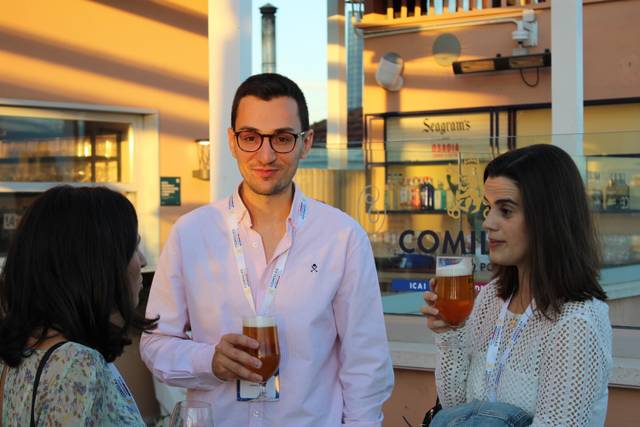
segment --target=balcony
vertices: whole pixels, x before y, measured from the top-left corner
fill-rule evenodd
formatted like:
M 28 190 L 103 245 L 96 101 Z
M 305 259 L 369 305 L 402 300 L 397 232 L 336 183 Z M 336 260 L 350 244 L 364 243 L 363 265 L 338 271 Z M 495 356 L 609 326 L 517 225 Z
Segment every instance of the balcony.
M 521 14 L 523 9 L 550 8 L 550 0 L 365 0 L 365 14 L 358 27 L 364 30 L 373 30 L 377 27 L 393 25 L 394 26 L 412 25 L 437 20 L 464 19 L 476 16 L 508 16 Z

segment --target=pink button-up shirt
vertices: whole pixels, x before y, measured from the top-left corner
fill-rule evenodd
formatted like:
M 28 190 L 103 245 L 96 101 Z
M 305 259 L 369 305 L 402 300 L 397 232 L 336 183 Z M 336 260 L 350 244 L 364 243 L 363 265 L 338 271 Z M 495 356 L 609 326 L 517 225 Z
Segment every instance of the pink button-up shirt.
M 259 312 L 274 267 L 280 256 L 288 249 L 288 259 L 269 313 L 277 318 L 280 344 L 280 400 L 276 402 L 240 402 L 236 400 L 236 381 L 220 381 L 212 373 L 211 364 L 215 346 L 224 334 L 242 332 L 242 317 L 254 314 L 244 295 L 228 228 L 228 200 L 221 200 L 195 210 L 179 219 L 172 231 L 160 257 L 147 306 L 147 316 L 161 315 L 158 328 L 150 334 L 143 334 L 141 345 L 142 358 L 156 377 L 169 384 L 188 388 L 189 398 L 207 401 L 213 405 L 215 427 L 263 426 L 268 427 L 331 427 L 343 425 L 358 427 L 380 426 L 382 419 L 381 406 L 391 393 L 393 376 L 384 323 L 378 281 L 370 244 L 366 234 L 354 220 L 337 209 L 308 198 L 304 222 L 297 214 L 303 195 L 297 186 L 285 233 L 271 260 L 266 260 L 260 235 L 252 229 L 251 218 L 237 192 L 233 196 L 239 209 L 237 218 L 247 266 L 250 286 Z

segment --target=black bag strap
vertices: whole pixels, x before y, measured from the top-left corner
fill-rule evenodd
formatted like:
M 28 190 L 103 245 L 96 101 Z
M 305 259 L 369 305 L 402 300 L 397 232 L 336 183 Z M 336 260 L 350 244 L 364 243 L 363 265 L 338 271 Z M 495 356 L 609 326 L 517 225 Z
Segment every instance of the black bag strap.
M 435 416 L 442 408 L 442 407 L 439 400 L 439 396 L 437 396 L 435 405 L 429 410 L 426 412 L 424 418 L 422 422 L 421 427 L 428 427 Z
M 42 358 L 39 363 L 34 381 L 32 397 L 31 411 L 30 426 L 35 427 L 35 405 L 37 390 L 41 375 L 47 361 L 53 352 L 58 348 L 63 345 L 67 343 L 67 341 L 63 341 L 53 345 L 47 350 Z

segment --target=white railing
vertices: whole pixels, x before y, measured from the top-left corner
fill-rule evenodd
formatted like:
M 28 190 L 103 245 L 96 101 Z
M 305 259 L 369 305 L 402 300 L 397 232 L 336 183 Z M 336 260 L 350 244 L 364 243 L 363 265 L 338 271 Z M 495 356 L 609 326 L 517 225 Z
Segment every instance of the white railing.
M 391 19 L 424 16 L 431 16 L 471 11 L 512 7 L 525 7 L 549 2 L 549 0 L 417 0 L 413 1 L 409 0 L 387 0 L 386 11 L 387 19 Z

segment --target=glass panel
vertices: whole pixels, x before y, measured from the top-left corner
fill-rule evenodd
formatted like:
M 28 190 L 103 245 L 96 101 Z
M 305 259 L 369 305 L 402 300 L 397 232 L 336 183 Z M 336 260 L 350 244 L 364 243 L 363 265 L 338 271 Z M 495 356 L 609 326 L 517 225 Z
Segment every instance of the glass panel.
M 27 182 L 122 182 L 127 180 L 123 176 L 122 153 L 126 153 L 129 142 L 130 123 L 121 123 L 0 115 L 0 181 L 10 182 L 14 181 Z
M 417 314 L 422 302 L 421 294 L 434 271 L 434 257 L 440 254 L 472 254 L 476 256 L 476 282 L 481 285 L 492 277 L 484 233 L 481 228 L 484 213 L 482 179 L 487 162 L 508 147 L 508 137 L 449 138 L 415 140 L 408 144 L 381 140 L 381 125 L 371 122 L 368 128 L 372 143 L 363 145 L 362 149 L 340 150 L 315 149 L 302 163 L 295 180 L 307 195 L 337 207 L 356 219 L 368 233 L 376 261 L 385 312 L 389 314 Z M 587 156 L 574 159 L 583 175 L 599 233 L 603 257 L 600 281 L 608 295 L 612 324 L 640 328 L 640 132 L 610 132 L 579 135 L 520 135 L 514 140 L 517 147 L 541 143 L 571 144 L 582 143 Z M 332 157 L 347 159 L 342 169 L 327 169 Z M 595 142 L 600 147 L 611 147 L 611 153 L 600 151 L 594 156 L 589 148 Z M 617 141 L 623 141 L 624 149 L 617 149 Z M 629 147 L 635 147 L 636 153 L 629 153 Z
M 0 193 L 0 213 L 2 224 L 2 228 L 0 234 L 0 256 L 5 258 L 9 245 L 10 241 L 21 218 L 27 208 L 39 194 L 37 193 Z

